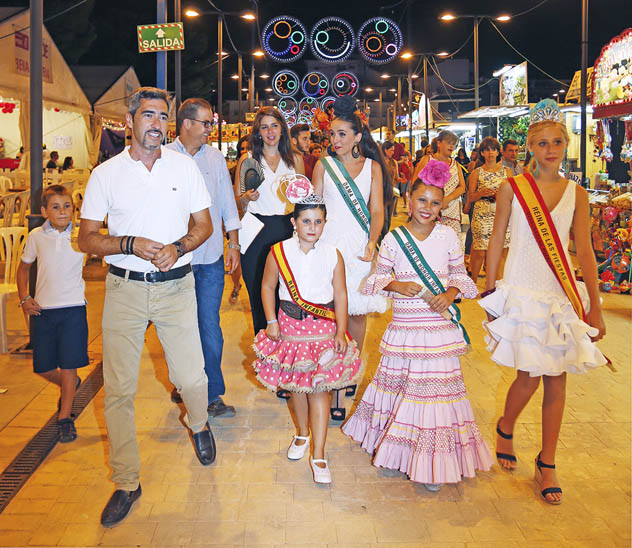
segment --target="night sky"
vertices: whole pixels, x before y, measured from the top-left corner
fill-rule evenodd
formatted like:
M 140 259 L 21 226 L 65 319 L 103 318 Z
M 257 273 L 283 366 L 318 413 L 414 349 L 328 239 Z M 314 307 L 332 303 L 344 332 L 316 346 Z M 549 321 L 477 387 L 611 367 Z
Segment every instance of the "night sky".
M 79 28 L 91 25 L 90 35 L 95 37 L 87 49 L 72 64 L 133 64 L 143 84 L 154 84 L 155 60 L 153 54 L 138 54 L 135 39 L 135 25 L 153 22 L 156 4 L 154 0 L 90 0 L 81 8 L 89 11 L 87 19 L 73 20 L 71 11 L 57 27 L 49 25 L 56 41 L 68 38 L 68 45 L 60 46 L 66 57 L 70 56 L 73 48 L 72 34 Z M 549 0 L 540 7 L 507 23 L 497 23 L 502 32 L 517 49 L 552 75 L 562 80 L 569 80 L 580 67 L 581 13 L 581 0 Z M 438 16 L 445 12 L 493 15 L 504 13 L 515 14 L 536 6 L 540 0 L 516 0 L 512 2 L 448 0 L 442 3 L 417 0 L 412 3 L 413 33 L 411 50 L 416 51 L 453 51 L 463 44 L 472 30 L 472 20 L 459 20 L 448 23 L 439 22 Z M 271 18 L 280 14 L 294 15 L 309 28 L 321 17 L 334 15 L 347 19 L 356 30 L 368 18 L 380 15 L 389 17 L 400 23 L 408 48 L 406 2 L 393 2 L 323 0 L 318 2 L 281 0 L 259 0 L 260 29 Z M 589 65 L 593 64 L 601 49 L 611 38 L 632 24 L 632 0 L 594 0 L 590 2 L 589 35 Z M 185 22 L 187 49 L 183 75 L 186 80 L 188 70 L 215 70 L 208 66 L 216 51 L 216 20 L 212 15 Z M 507 63 L 515 64 L 523 61 L 502 39 L 486 20 L 480 24 L 480 65 L 481 78 L 489 77 L 492 71 Z M 238 48 L 250 52 L 250 24 L 238 18 L 227 18 L 228 28 Z M 252 4 L 246 0 L 216 0 L 216 6 L 228 10 L 249 9 Z M 74 4 L 78 0 L 45 0 L 45 16 Z M 188 7 L 211 8 L 205 0 L 182 0 L 183 11 Z M 473 59 L 473 43 L 471 38 L 457 57 Z M 405 69 L 404 61 L 398 60 L 385 68 L 393 72 Z M 236 71 L 235 56 L 226 61 L 226 76 Z M 0 0 L 0 5 L 29 5 L 26 0 Z M 257 62 L 261 70 L 276 71 L 280 66 L 264 62 Z M 534 67 L 529 67 L 529 78 L 544 77 Z M 173 1 L 169 0 L 169 18 L 172 19 Z M 225 37 L 225 48 L 231 49 Z M 312 58 L 309 51 L 304 58 Z

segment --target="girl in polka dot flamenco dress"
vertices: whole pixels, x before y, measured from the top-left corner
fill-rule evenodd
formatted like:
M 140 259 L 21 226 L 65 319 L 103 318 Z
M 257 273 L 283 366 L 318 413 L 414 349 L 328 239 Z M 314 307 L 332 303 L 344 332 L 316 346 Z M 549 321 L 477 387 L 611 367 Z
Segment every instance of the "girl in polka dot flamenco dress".
M 284 389 L 292 393 L 288 403 L 294 413 L 297 431 L 287 451 L 288 460 L 300 460 L 310 448 L 310 432 L 314 451 L 309 459 L 315 483 L 331 483 L 331 476 L 324 452 L 327 432 L 331 390 L 341 389 L 357 382 L 361 375 L 361 359 L 355 342 L 347 337 L 347 298 L 344 262 L 335 246 L 319 241 L 326 221 L 326 208 L 321 198 L 313 194 L 311 184 L 304 177 L 293 175 L 284 194 L 296 204 L 291 221 L 295 229 L 293 237 L 272 246 L 265 265 L 261 294 L 268 327 L 256 334 L 254 348 L 258 359 L 253 364 L 259 381 L 270 390 Z M 278 286 L 280 305 L 277 316 L 275 310 L 275 294 Z
M 438 491 L 443 483 L 457 483 L 464 477 L 473 477 L 476 470 L 489 470 L 493 462 L 490 450 L 481 435 L 466 393 L 459 360 L 467 348 L 467 334 L 460 324 L 460 313 L 453 303 L 456 297 L 476 298 L 478 290 L 466 273 L 459 239 L 453 229 L 437 222 L 444 200 L 444 186 L 450 177 L 449 166 L 432 158 L 420 173 L 409 194 L 410 219 L 408 224 L 390 231 L 382 241 L 375 272 L 366 281 L 363 291 L 367 294 L 385 294 L 393 298 L 393 317 L 382 338 L 380 346 L 381 359 L 376 372 L 354 413 L 343 427 L 343 432 L 359 442 L 373 458 L 373 465 L 403 472 L 413 481 L 421 483 L 430 491 Z

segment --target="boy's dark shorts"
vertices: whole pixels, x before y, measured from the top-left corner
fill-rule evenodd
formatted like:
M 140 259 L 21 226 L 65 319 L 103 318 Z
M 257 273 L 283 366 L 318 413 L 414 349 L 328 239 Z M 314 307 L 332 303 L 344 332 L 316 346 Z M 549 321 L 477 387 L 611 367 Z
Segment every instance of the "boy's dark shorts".
M 58 368 L 65 369 L 75 369 L 83 367 L 89 364 L 89 359 L 87 353 L 88 333 L 86 305 L 63 308 L 41 310 L 40 316 L 30 316 L 33 328 L 33 367 L 35 373 L 44 373 Z

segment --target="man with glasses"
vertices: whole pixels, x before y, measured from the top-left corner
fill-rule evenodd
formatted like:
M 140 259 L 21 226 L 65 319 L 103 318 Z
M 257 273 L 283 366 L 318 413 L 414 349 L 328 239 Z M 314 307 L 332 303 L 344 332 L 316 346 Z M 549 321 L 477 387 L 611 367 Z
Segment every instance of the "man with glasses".
M 225 394 L 225 385 L 221 369 L 223 342 L 219 313 L 224 286 L 224 263 L 231 275 L 240 264 L 240 247 L 238 241 L 238 230 L 241 226 L 230 177 L 225 159 L 220 151 L 207 143 L 213 124 L 213 115 L 209 102 L 198 98 L 190 98 L 183 102 L 177 112 L 176 126 L 179 137 L 166 147 L 182 153 L 193 159 L 201 172 L 212 203 L 209 209 L 213 225 L 216 229 L 209 239 L 194 251 L 192 264 L 196 290 L 198 322 L 205 362 L 205 369 L 208 379 L 208 417 L 235 417 L 235 408 L 224 403 L 221 396 Z M 222 222 L 228 235 L 228 247 L 224 258 L 224 244 L 222 230 Z M 172 392 L 172 400 L 177 403 L 182 401 L 175 388 Z
M 96 167 L 90 177 L 84 197 L 78 244 L 85 253 L 103 256 L 109 265 L 102 321 L 103 343 L 104 411 L 108 435 L 112 476 L 116 489 L 102 512 L 101 524 L 111 527 L 121 521 L 141 494 L 140 477 L 140 457 L 134 422 L 134 399 L 138 383 L 140 359 L 148 322 L 152 321 L 164 350 L 170 378 L 181 394 L 186 408 L 184 420 L 191 430 L 195 452 L 203 466 L 215 461 L 215 442 L 208 426 L 207 405 L 207 380 L 197 320 L 194 277 L 191 271 L 191 252 L 211 236 L 213 228 L 208 209 L 211 201 L 198 168 L 192 160 L 162 146 L 168 123 L 168 96 L 164 90 L 146 87 L 137 89 L 130 97 L 126 122 L 131 132 L 131 145 L 118 155 Z M 109 235 L 99 233 L 107 215 Z

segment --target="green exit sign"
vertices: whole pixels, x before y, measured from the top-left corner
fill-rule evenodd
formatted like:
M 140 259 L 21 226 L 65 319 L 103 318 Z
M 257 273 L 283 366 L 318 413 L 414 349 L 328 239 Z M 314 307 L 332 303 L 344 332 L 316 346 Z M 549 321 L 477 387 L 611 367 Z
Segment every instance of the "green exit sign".
M 137 27 L 139 53 L 180 50 L 184 49 L 183 23 L 161 23 L 161 24 L 141 25 Z

